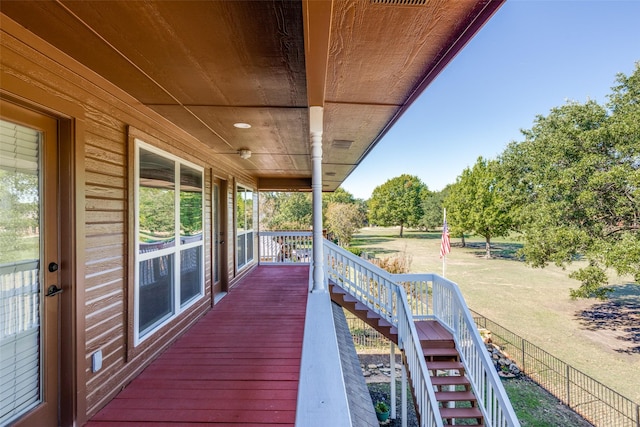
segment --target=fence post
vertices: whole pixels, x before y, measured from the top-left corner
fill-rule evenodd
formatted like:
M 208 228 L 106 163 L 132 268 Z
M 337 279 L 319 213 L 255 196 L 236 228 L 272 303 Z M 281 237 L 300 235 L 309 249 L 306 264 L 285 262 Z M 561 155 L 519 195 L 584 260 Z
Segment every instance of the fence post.
M 636 404 L 636 426 L 639 427 L 640 427 L 640 405 Z
M 567 401 L 567 406 L 570 407 L 571 407 L 570 391 L 570 377 L 569 373 L 570 371 L 570 367 L 567 363 L 566 365 L 566 383 L 567 391 L 566 389 Z
M 523 339 L 521 340 L 522 358 L 522 372 L 526 372 L 525 367 L 525 340 Z

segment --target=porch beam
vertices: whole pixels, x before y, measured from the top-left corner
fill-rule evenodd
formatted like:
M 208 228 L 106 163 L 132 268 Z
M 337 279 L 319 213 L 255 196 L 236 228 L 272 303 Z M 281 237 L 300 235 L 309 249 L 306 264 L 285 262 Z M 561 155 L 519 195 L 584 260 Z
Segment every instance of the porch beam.
M 307 192 L 311 189 L 312 181 L 310 178 L 306 177 L 293 178 L 271 177 L 266 178 L 262 177 L 258 179 L 258 191 L 303 191 Z

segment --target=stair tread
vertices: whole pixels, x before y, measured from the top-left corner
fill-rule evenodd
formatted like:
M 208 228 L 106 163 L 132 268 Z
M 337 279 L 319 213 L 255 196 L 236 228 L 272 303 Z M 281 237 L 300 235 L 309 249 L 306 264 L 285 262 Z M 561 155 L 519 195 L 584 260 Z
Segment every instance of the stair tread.
M 467 408 L 451 408 L 444 407 L 440 408 L 441 418 L 479 418 L 483 417 L 482 413 L 479 408 L 475 407 Z
M 349 294 L 342 294 L 342 300 L 347 303 L 358 303 L 359 301 L 354 297 Z
M 431 381 L 433 385 L 441 386 L 442 385 L 469 385 L 470 381 L 464 376 L 431 376 Z
M 358 301 L 355 305 L 355 309 L 361 311 L 370 311 L 368 307 L 364 304 Z
M 331 285 L 331 292 L 334 293 L 344 295 L 348 294 L 347 293 L 344 289 L 339 286 L 334 284 L 335 285 Z
M 459 356 L 459 352 L 455 348 L 447 347 L 434 347 L 426 348 L 422 348 L 424 356 Z
M 478 401 L 474 394 L 470 391 L 442 391 L 440 392 L 435 392 L 436 400 L 441 401 L 449 402 L 450 401 Z
M 431 362 L 427 361 L 426 364 L 428 369 L 433 370 L 457 370 L 464 369 L 464 365 L 460 362 L 454 361 L 437 361 Z

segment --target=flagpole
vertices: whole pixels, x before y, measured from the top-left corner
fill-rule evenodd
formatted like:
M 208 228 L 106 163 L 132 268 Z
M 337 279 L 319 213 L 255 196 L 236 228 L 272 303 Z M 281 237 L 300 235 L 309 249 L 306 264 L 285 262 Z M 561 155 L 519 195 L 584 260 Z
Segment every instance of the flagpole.
M 443 261 L 442 268 L 442 276 L 445 277 L 446 267 L 446 254 L 444 254 L 443 258 L 442 256 Z M 446 208 L 443 208 L 443 224 L 446 224 Z M 444 230 L 443 231 L 444 233 Z

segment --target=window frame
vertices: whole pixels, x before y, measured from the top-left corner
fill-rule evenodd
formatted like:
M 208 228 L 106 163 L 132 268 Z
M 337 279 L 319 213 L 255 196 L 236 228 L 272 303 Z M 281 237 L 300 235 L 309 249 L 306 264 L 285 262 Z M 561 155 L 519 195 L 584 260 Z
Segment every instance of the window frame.
M 159 330 L 186 311 L 192 306 L 205 297 L 205 211 L 205 168 L 159 148 L 135 137 L 134 144 L 133 223 L 133 267 L 134 271 L 133 322 L 133 345 L 137 346 L 154 335 Z M 140 253 L 140 157 L 141 149 L 151 153 L 173 163 L 174 181 L 174 227 L 173 231 L 174 245 L 145 253 Z M 173 254 L 171 291 L 172 303 L 170 312 L 143 331 L 140 330 L 140 262 L 159 258 Z M 189 168 L 200 173 L 201 183 L 201 216 L 202 232 L 199 240 L 186 243 L 182 243 L 181 234 L 180 215 L 181 173 L 183 167 Z M 200 276 L 199 291 L 183 303 L 181 303 L 181 252 L 194 248 L 199 248 L 200 261 L 199 272 Z
M 254 244 L 255 240 L 254 217 L 254 212 L 256 208 L 255 197 L 255 190 L 250 187 L 236 183 L 235 194 L 235 217 L 234 221 L 235 231 L 235 259 L 238 272 L 244 269 L 255 261 L 255 251 Z M 238 214 L 239 208 L 239 194 L 243 193 L 244 209 L 244 214 L 242 231 L 240 231 Z M 242 236 L 244 248 L 244 259 L 241 261 L 239 256 L 240 248 L 239 241 Z M 251 192 L 251 210 L 247 212 L 247 200 L 246 193 Z M 251 259 L 246 255 L 249 253 L 248 249 L 251 244 Z M 247 241 L 247 235 L 251 235 L 251 240 Z M 246 227 L 247 223 L 251 225 L 251 229 Z

